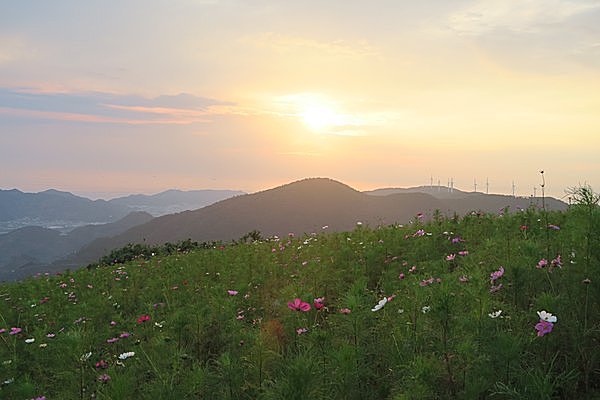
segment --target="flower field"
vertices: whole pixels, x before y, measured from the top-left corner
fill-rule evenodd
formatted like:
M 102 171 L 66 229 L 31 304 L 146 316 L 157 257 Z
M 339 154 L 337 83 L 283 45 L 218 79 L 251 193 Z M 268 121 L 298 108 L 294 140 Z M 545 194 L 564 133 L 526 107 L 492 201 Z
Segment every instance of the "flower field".
M 454 398 L 539 399 L 599 398 L 600 394 L 600 210 L 595 206 L 574 205 L 564 213 L 537 210 L 502 210 L 496 214 L 471 213 L 463 217 L 417 216 L 411 224 L 369 227 L 359 223 L 352 232 L 334 233 L 324 227 L 317 233 L 256 240 L 245 243 L 217 244 L 198 249 L 140 254 L 132 261 L 92 267 L 55 276 L 39 276 L 17 283 L 0 285 L 0 399 L 450 399 Z

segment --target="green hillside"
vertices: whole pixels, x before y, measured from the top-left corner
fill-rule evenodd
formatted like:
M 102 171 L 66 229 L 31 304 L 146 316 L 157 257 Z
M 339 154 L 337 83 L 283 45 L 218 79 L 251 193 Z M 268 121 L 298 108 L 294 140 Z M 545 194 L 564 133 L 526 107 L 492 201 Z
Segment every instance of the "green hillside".
M 352 232 L 292 236 L 177 250 L 174 246 L 151 249 L 137 247 L 138 257 L 129 262 L 84 269 L 59 276 L 43 276 L 0 286 L 0 398 L 5 399 L 182 399 L 416 399 L 486 398 L 509 399 L 596 398 L 600 395 L 600 211 L 592 204 L 575 206 L 564 212 L 506 210 L 498 214 L 475 213 L 449 219 L 436 214 L 423 223 L 418 215 L 410 225 L 371 227 L 358 223 Z

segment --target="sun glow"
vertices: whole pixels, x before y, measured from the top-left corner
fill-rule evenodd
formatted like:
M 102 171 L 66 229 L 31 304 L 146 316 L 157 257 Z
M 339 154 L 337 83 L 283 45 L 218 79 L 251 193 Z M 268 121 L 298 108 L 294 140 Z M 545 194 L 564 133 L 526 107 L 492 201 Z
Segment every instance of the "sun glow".
M 332 109 L 322 105 L 312 104 L 304 107 L 302 111 L 298 114 L 302 120 L 311 130 L 318 131 L 322 131 L 332 127 L 341 123 L 341 117 L 335 113 Z

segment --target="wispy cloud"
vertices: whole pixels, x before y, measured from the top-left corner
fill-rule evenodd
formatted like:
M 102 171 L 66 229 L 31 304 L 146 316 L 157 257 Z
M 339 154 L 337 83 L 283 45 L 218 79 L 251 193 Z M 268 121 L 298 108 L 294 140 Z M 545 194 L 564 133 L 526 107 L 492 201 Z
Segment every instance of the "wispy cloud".
M 307 37 L 286 35 L 273 32 L 265 32 L 251 36 L 246 36 L 241 39 L 243 43 L 249 43 L 259 47 L 264 47 L 272 49 L 279 52 L 293 52 L 299 49 L 303 49 L 342 56 L 360 57 L 367 56 L 372 56 L 378 54 L 377 49 L 365 40 L 354 41 L 340 40 L 327 41 L 311 39 Z
M 209 116 L 222 112 L 212 108 L 218 106 L 234 106 L 229 103 L 187 94 L 171 95 L 164 95 L 153 98 L 97 92 L 84 93 L 64 92 L 54 92 L 47 89 L 40 90 L 28 88 L 0 88 L 0 113 L 17 118 L 55 120 L 59 121 L 137 125 L 148 124 L 183 125 L 209 121 Z
M 478 35 L 497 30 L 510 31 L 520 33 L 531 33 L 538 32 L 546 27 L 562 23 L 567 19 L 576 15 L 590 11 L 600 9 L 600 2 L 592 0 L 480 0 L 462 10 L 451 15 L 448 22 L 450 28 L 460 34 L 469 35 Z

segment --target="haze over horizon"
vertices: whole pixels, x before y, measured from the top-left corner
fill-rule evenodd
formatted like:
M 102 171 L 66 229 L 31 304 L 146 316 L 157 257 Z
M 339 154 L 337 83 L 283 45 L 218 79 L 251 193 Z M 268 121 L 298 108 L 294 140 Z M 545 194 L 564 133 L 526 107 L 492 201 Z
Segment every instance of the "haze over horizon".
M 371 3 L 343 0 L 292 2 L 224 0 L 126 1 L 0 1 L 0 188 L 34 192 L 53 188 L 99 199 L 134 193 L 157 193 L 167 189 L 230 189 L 256 192 L 308 177 L 330 177 L 359 190 L 428 185 L 431 177 L 443 186 L 453 177 L 455 188 L 472 192 L 476 178 L 478 191 L 485 192 L 488 178 L 490 193 L 511 194 L 514 180 L 517 195 L 528 196 L 541 184 L 540 169 L 545 171 L 547 194 L 561 199 L 566 189 L 585 182 L 600 190 L 600 2 L 588 0 L 461 0 L 402 3 L 390 0 Z

